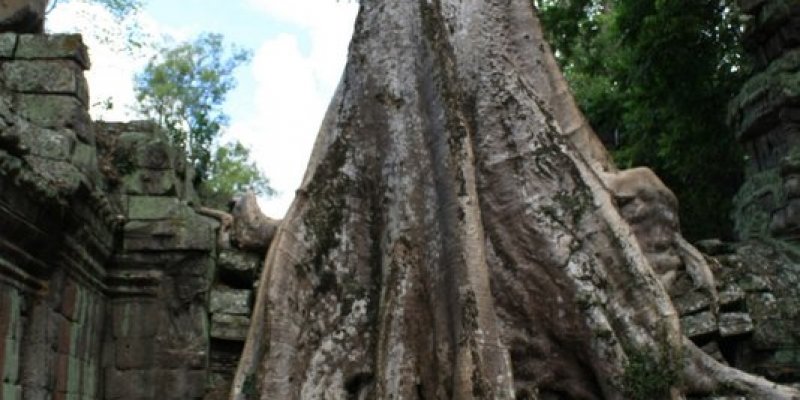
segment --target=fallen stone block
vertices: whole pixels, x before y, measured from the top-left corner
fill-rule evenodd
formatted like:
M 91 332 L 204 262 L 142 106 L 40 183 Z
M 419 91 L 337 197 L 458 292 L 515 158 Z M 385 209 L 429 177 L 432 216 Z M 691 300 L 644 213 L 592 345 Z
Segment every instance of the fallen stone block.
M 683 333 L 690 338 L 695 338 L 715 333 L 718 329 L 716 318 L 713 313 L 709 311 L 706 311 L 698 314 L 686 316 L 681 318 L 680 321 Z
M 88 85 L 81 69 L 76 63 L 65 60 L 17 60 L 2 64 L 2 72 L 8 89 L 18 92 L 68 95 L 73 96 L 84 104 L 88 104 Z
M 264 260 L 264 256 L 259 254 L 236 250 L 224 250 L 219 253 L 217 262 L 217 266 L 221 279 L 227 284 L 243 288 L 250 287 L 255 279 L 257 272 Z
M 709 295 L 698 290 L 694 290 L 673 300 L 676 309 L 681 316 L 697 313 L 699 311 L 708 310 L 711 305 L 711 299 Z
M 20 59 L 40 60 L 57 59 L 71 60 L 76 62 L 85 70 L 90 69 L 90 63 L 87 48 L 83 42 L 81 35 L 77 34 L 66 34 L 36 35 L 24 34 L 19 36 L 17 48 L 14 57 Z
M 211 290 L 210 299 L 209 312 L 213 314 L 218 313 L 233 315 L 251 315 L 251 310 L 250 299 L 252 294 L 252 290 L 240 289 L 234 289 L 223 287 L 216 287 Z
M 719 330 L 721 336 L 726 337 L 741 335 L 753 332 L 754 327 L 753 322 L 749 314 L 745 313 L 722 313 L 719 318 Z
M 246 338 L 250 323 L 250 318 L 246 316 L 241 316 L 222 314 L 212 314 L 210 336 L 216 339 L 244 341 Z

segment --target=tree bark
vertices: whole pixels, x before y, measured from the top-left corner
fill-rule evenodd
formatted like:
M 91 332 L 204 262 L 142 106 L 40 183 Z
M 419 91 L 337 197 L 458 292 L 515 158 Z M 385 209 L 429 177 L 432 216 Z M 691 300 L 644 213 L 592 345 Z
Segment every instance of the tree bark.
M 798 393 L 720 365 L 684 341 L 673 305 L 627 222 L 621 216 L 605 180 L 618 172 L 577 107 L 544 39 L 531 2 L 526 0 L 362 1 L 344 75 L 322 125 L 304 181 L 269 250 L 260 285 L 248 340 L 235 378 L 231 399 L 537 399 L 681 398 L 689 394 L 729 390 L 762 398 L 791 398 Z M 659 393 L 633 393 L 630 382 L 632 354 L 644 354 L 658 365 L 684 376 Z M 702 263 L 695 273 L 705 277 Z

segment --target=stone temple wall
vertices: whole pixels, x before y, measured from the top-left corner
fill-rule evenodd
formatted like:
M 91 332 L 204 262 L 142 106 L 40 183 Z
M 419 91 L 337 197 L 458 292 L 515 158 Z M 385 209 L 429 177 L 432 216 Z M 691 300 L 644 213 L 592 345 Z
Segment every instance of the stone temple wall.
M 746 180 L 735 201 L 735 221 L 738 235 L 743 239 L 771 236 L 792 239 L 798 238 L 800 233 L 800 78 L 800 3 L 795 0 L 739 0 L 741 11 L 750 18 L 744 37 L 744 45 L 751 57 L 754 70 L 752 76 L 743 86 L 739 94 L 731 103 L 729 121 L 748 158 Z
M 77 36 L 55 36 L 2 34 L 0 39 L 0 240 L 0 357 L 2 368 L 2 399 L 98 399 L 103 397 L 101 382 L 104 371 L 101 336 L 104 330 L 108 287 L 105 280 L 113 251 L 117 222 L 113 206 L 102 190 L 103 183 L 96 156 L 96 139 L 87 113 L 88 93 L 82 70 L 89 68 L 86 50 Z
M 188 176 L 185 158 L 151 122 L 93 123 L 88 114 L 89 95 L 83 72 L 90 67 L 86 49 L 78 35 L 59 35 L 0 33 L 0 385 L 0 400 L 93 399 L 123 400 L 223 398 L 239 356 L 249 323 L 252 288 L 269 239 L 262 240 L 262 246 L 243 250 L 237 246 L 236 235 L 228 232 L 237 220 L 227 213 L 201 208 Z

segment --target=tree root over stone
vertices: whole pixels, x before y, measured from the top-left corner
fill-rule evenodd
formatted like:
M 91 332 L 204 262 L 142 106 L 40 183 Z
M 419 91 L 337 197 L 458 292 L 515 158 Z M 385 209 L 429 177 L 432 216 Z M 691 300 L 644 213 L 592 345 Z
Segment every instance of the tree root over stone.
M 601 176 L 619 173 L 576 106 L 541 34 L 532 3 L 527 0 L 456 0 L 380 1 L 362 1 L 345 73 L 323 122 L 301 189 L 275 236 L 263 271 L 249 335 L 234 381 L 231 399 L 520 399 L 524 398 L 629 399 L 632 356 L 649 353 L 657 364 L 674 364 L 680 378 L 653 393 L 638 393 L 652 399 L 730 392 L 754 398 L 795 398 L 798 392 L 717 364 L 682 336 L 678 316 L 662 281 L 662 274 L 681 267 L 692 273 L 700 286 L 709 285 L 707 264 L 672 231 L 639 240 L 647 226 L 627 221 L 622 214 L 670 222 L 663 202 L 643 203 L 626 210 Z M 675 251 L 674 256 L 650 259 L 664 246 Z

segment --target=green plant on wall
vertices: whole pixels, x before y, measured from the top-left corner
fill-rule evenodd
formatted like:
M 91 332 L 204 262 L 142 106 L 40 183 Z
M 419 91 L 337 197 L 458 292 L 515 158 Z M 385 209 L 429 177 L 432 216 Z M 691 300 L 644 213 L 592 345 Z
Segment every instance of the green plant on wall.
M 670 389 L 678 384 L 680 379 L 681 357 L 676 355 L 664 354 L 657 355 L 652 351 L 637 349 L 629 349 L 626 353 L 628 357 L 622 379 L 623 390 L 629 400 L 656 400 L 669 398 Z
M 687 238 L 728 237 L 732 235 L 731 200 L 742 181 L 744 161 L 731 129 L 726 125 L 727 105 L 739 90 L 747 74 L 740 37 L 743 29 L 734 0 L 676 0 L 672 1 L 612 0 L 535 0 L 550 43 L 580 106 L 598 134 L 613 151 L 615 160 L 620 167 L 646 166 L 652 168 L 679 198 L 682 229 Z

